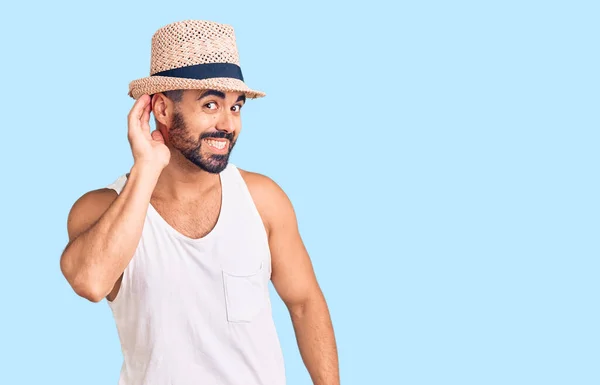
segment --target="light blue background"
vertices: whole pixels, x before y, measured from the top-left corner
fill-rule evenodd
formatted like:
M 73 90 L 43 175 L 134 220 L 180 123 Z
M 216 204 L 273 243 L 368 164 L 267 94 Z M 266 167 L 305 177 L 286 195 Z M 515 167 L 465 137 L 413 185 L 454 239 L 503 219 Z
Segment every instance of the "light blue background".
M 339 350 L 342 384 L 600 384 L 599 284 L 599 107 L 598 3 L 577 1 L 337 2 L 196 2 L 59 2 L 4 4 L 0 13 L 2 169 L 1 253 L 0 384 L 117 384 L 122 357 L 114 322 L 106 301 L 96 305 L 76 296 L 59 272 L 59 257 L 67 241 L 66 218 L 72 203 L 86 191 L 104 186 L 129 170 L 132 160 L 126 136 L 126 117 L 133 103 L 126 94 L 129 81 L 149 74 L 150 37 L 157 28 L 179 19 L 206 19 L 234 25 L 246 83 L 268 93 L 264 99 L 249 102 L 244 109 L 243 132 L 232 158 L 238 166 L 269 175 L 285 189 L 295 206 L 301 231 L 332 313 Z M 288 313 L 272 289 L 275 317 L 283 348 L 290 385 L 311 383 L 299 354 Z

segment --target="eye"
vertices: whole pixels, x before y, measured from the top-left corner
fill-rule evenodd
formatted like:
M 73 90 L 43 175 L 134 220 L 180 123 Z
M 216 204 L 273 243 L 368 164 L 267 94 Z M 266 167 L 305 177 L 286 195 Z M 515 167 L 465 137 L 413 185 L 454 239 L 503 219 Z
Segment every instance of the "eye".
M 232 107 L 232 110 L 235 112 L 240 112 L 240 111 L 242 107 L 241 105 L 236 105 Z
M 215 102 L 210 102 L 206 104 L 205 103 L 205 107 L 209 108 L 209 109 L 213 110 L 217 108 L 217 106 Z

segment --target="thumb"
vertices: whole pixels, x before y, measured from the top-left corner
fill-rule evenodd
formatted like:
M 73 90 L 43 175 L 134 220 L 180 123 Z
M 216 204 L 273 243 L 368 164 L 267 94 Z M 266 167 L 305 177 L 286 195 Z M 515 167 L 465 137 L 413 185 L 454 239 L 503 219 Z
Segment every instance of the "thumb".
M 151 134 L 151 136 L 153 140 L 158 142 L 165 143 L 164 137 L 163 136 L 159 130 L 154 130 Z

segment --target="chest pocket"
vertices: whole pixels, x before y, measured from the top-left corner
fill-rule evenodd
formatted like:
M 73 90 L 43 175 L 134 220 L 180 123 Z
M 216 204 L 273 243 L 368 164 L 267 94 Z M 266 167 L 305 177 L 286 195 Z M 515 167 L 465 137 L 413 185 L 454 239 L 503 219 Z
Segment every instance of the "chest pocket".
M 227 321 L 234 323 L 251 323 L 263 309 L 267 303 L 268 287 L 265 281 L 265 264 L 261 260 L 260 267 L 256 270 L 248 274 L 236 274 L 222 270 L 226 304 Z

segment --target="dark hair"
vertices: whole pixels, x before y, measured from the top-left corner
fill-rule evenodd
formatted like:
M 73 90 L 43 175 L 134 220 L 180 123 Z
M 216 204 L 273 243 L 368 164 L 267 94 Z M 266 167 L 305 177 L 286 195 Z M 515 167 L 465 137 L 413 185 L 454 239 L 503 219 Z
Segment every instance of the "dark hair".
M 177 103 L 181 101 L 183 96 L 184 90 L 168 90 L 170 91 L 166 91 L 162 92 L 166 97 L 176 103 Z

